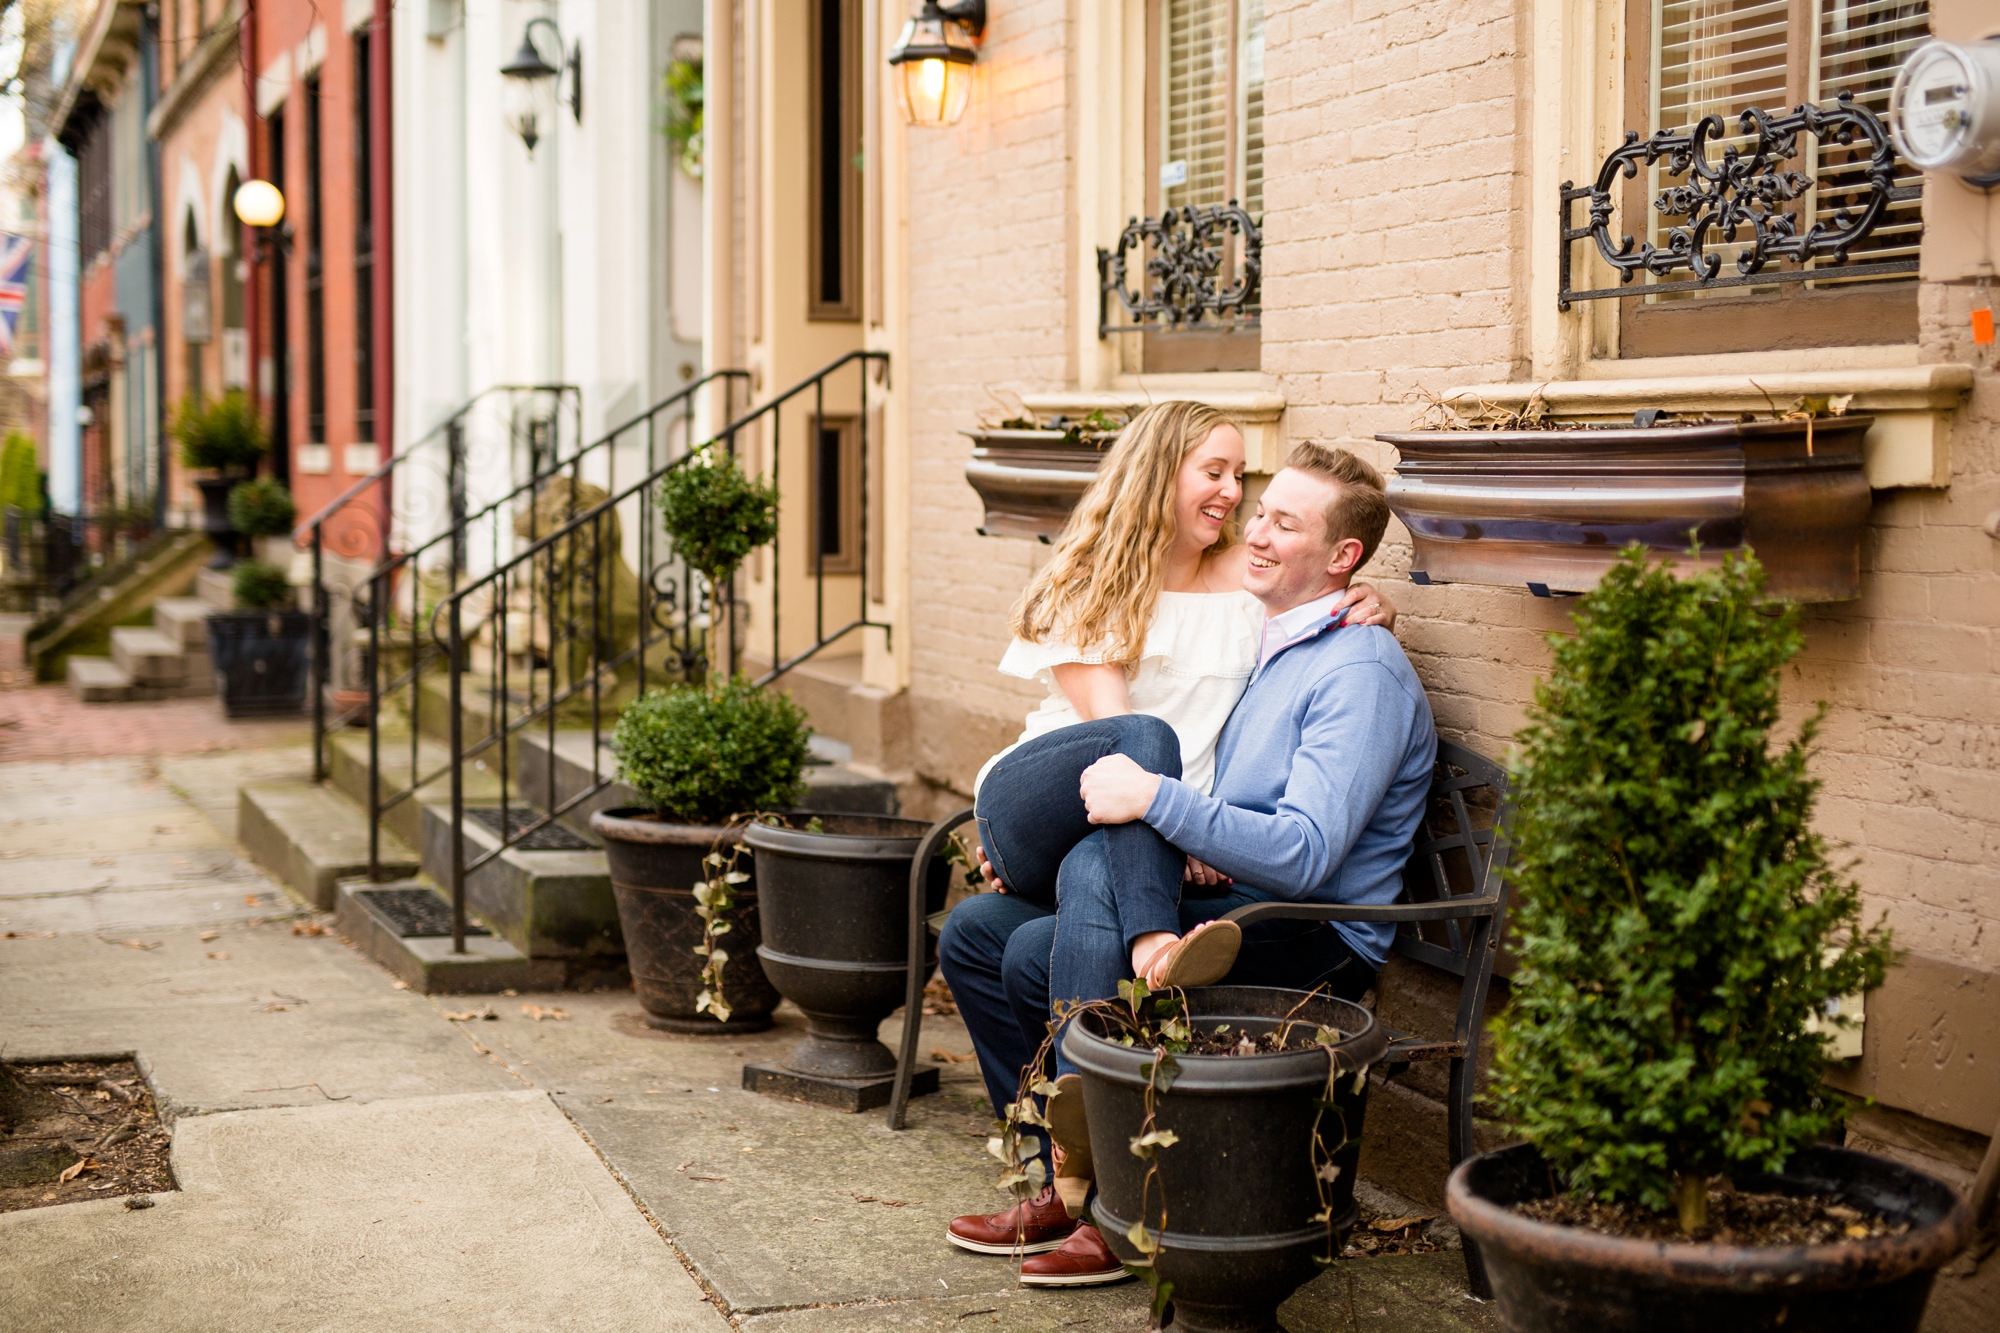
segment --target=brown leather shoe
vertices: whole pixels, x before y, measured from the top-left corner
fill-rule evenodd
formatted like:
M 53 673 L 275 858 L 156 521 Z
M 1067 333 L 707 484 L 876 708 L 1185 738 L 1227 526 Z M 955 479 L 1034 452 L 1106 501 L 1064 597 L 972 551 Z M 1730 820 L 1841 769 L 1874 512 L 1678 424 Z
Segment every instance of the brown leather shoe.
M 1048 1287 L 1096 1285 L 1124 1280 L 1130 1275 L 1105 1243 L 1098 1229 L 1089 1224 L 1080 1224 L 1065 1242 L 1052 1253 L 1041 1254 L 1024 1261 L 1019 1276 L 1021 1285 Z
M 1006 1255 L 1018 1253 L 1037 1254 L 1057 1249 L 1078 1228 L 1051 1187 L 1046 1187 L 1032 1199 L 994 1214 L 957 1216 L 948 1226 L 947 1238 L 952 1244 L 976 1253 Z

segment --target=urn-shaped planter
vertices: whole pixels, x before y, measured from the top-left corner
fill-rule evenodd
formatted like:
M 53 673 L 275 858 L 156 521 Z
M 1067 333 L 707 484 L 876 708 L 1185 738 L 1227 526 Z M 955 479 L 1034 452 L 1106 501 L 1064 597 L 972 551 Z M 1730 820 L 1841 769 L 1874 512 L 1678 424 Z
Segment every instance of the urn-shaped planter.
M 755 954 L 761 937 L 756 877 L 734 887 L 735 906 L 728 915 L 730 929 L 719 940 L 729 956 L 722 969 L 722 996 L 732 1012 L 726 1022 L 698 1008 L 705 959 L 694 951 L 704 939 L 704 924 L 695 911 L 694 887 L 708 877 L 703 859 L 720 843 L 724 847 L 741 841 L 741 829 L 675 823 L 639 806 L 596 811 L 589 818 L 592 831 L 603 840 L 633 985 L 651 1028 L 670 1032 L 719 1035 L 768 1029 L 778 997 Z M 751 872 L 751 857 L 740 857 L 736 869 Z
M 1145 1196 L 1148 1163 L 1128 1150 L 1143 1125 L 1151 1050 L 1106 1039 L 1101 1019 L 1089 1012 L 1067 1027 L 1063 1052 L 1081 1074 L 1097 1176 L 1091 1217 L 1112 1249 L 1128 1262 L 1142 1257 L 1126 1233 L 1141 1220 L 1158 1235 L 1163 1198 L 1167 1218 L 1156 1262 L 1160 1278 L 1173 1284 L 1175 1327 L 1193 1333 L 1262 1333 L 1277 1329 L 1276 1308 L 1319 1270 L 1317 1260 L 1338 1255 L 1357 1218 L 1352 1194 L 1367 1096 L 1366 1069 L 1387 1051 L 1387 1036 L 1368 1011 L 1347 1001 L 1274 988 L 1212 987 L 1185 991 L 1190 1023 L 1199 1030 L 1227 1023 L 1233 1032 L 1265 1033 L 1291 1022 L 1308 1038 L 1323 1025 L 1343 1034 L 1337 1043 L 1259 1055 L 1180 1055 L 1170 1087 L 1156 1095 L 1154 1126 L 1174 1132 L 1179 1141 L 1157 1150 L 1159 1177 Z M 1317 1178 L 1313 1146 L 1314 1126 L 1337 1173 L 1330 1183 Z M 1319 1111 L 1331 1080 L 1335 1090 L 1330 1109 Z
M 1963 1246 L 1971 1227 L 1971 1212 L 1955 1190 L 1928 1175 L 1887 1159 L 1842 1149 L 1814 1146 L 1795 1153 L 1780 1176 L 1738 1179 L 1738 1189 L 1786 1194 L 1832 1194 L 1856 1209 L 1881 1215 L 1902 1233 L 1827 1244 L 1760 1247 L 1623 1238 L 1527 1218 L 1512 1206 L 1551 1194 L 1552 1174 L 1535 1148 L 1524 1144 L 1467 1159 L 1446 1183 L 1450 1215 L 1466 1236 L 1477 1243 L 1508 1333 L 1732 1333 L 1781 1329 L 1833 1333 L 1913 1333 L 1919 1326 L 1936 1271 Z
M 1387 491 L 1391 508 L 1411 532 L 1413 581 L 1527 586 L 1542 594 L 1590 591 L 1633 541 L 1674 559 L 1682 568 L 1713 567 L 1727 554 L 1753 548 L 1766 569 L 1771 594 L 1802 601 L 1846 600 L 1859 596 L 1859 552 L 1871 505 L 1861 446 L 1874 418 L 1851 415 L 1810 419 L 1501 431 L 1438 430 L 1377 435 L 1401 454 Z
M 779 1063 L 785 1071 L 811 1079 L 884 1082 L 882 1104 L 896 1058 L 876 1037 L 880 1023 L 903 1003 L 908 967 L 910 864 L 928 825 L 915 819 L 803 810 L 789 817 L 787 825 L 751 824 L 743 839 L 753 849 L 762 915 L 763 941 L 755 951 L 774 987 L 806 1015 L 809 1035 Z M 929 911 L 942 908 L 949 877 L 949 862 L 933 859 L 927 895 Z
M 296 714 L 305 706 L 310 671 L 312 619 L 305 611 L 214 611 L 206 619 L 210 656 L 226 717 Z
M 219 570 L 228 568 L 235 561 L 237 535 L 229 514 L 228 499 L 231 490 L 239 483 L 238 479 L 226 477 L 197 478 L 196 484 L 202 499 L 203 523 L 202 530 L 215 548 L 207 568 Z

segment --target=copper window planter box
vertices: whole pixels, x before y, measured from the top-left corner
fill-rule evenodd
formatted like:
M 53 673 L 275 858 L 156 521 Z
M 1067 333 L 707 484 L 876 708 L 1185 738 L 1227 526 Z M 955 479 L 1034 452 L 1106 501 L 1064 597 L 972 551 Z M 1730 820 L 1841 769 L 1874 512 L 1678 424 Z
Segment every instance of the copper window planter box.
M 975 445 L 965 476 L 985 504 L 980 535 L 1036 538 L 1049 543 L 1062 529 L 1116 434 L 1045 429 L 997 429 L 965 432 Z
M 1765 566 L 1771 594 L 1801 601 L 1839 601 L 1858 597 L 1860 544 L 1872 498 L 1863 470 L 1861 443 L 1874 418 L 1855 415 L 1793 420 L 1538 431 L 1430 431 L 1378 435 L 1402 455 L 1389 487 L 1389 504 L 1413 535 L 1412 580 L 1419 583 L 1459 582 L 1528 587 L 1541 596 L 1593 588 L 1627 544 L 1635 541 L 1685 563 L 1713 566 L 1727 553 L 1753 548 Z M 1701 549 L 1697 559 L 1688 557 L 1691 529 Z

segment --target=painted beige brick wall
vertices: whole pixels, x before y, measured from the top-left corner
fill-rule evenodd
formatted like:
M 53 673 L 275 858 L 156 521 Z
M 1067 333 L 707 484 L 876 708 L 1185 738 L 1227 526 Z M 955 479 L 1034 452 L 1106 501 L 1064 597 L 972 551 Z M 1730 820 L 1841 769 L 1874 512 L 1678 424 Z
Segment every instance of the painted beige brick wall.
M 1527 195 L 1525 20 L 1516 1 L 1267 0 L 1267 192 L 1263 364 L 1287 397 L 1286 438 L 1341 440 L 1387 468 L 1395 459 L 1372 435 L 1409 426 L 1419 391 L 1526 375 L 1526 278 Z M 1024 543 L 976 538 L 977 503 L 962 474 L 985 384 L 1054 389 L 1072 382 L 1065 354 L 1067 144 L 1064 6 L 1043 2 L 1002 10 L 980 68 L 987 81 L 964 128 L 913 144 L 913 404 L 917 459 L 914 706 L 921 777 L 963 793 L 979 760 L 1013 735 L 1035 692 L 996 675 L 1006 612 L 1037 552 Z M 1871 912 L 1886 912 L 1903 948 L 1979 973 L 2000 971 L 2000 546 L 1980 525 L 2000 504 L 2000 386 L 1990 353 L 1954 426 L 1950 489 L 1879 494 L 1864 549 L 1864 597 L 1806 611 L 1807 649 L 1786 685 L 1791 717 L 1828 701 L 1816 771 L 1825 782 L 1821 827 L 1851 846 Z M 1399 634 L 1430 691 L 1441 730 L 1488 753 L 1502 754 L 1549 659 L 1545 635 L 1568 626 L 1566 606 L 1505 589 L 1408 585 L 1408 543 L 1398 527 L 1370 570 L 1406 611 Z M 1922 359 L 1981 364 L 1966 338 L 1968 289 L 1928 284 L 1923 292 Z M 1926 1079 L 1973 1079 L 1965 1046 L 1932 1042 L 1915 1030 L 1878 1036 Z M 1981 1131 L 1961 1094 L 1925 1111 Z

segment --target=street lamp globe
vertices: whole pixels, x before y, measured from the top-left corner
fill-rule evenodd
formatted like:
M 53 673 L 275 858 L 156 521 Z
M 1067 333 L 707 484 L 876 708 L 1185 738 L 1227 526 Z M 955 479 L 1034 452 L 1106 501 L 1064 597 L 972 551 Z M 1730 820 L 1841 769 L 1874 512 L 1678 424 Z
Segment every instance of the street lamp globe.
M 242 183 L 233 196 L 232 205 L 237 218 L 245 225 L 256 228 L 269 228 L 277 226 L 283 219 L 285 212 L 285 200 L 281 191 L 268 180 L 252 179 Z

